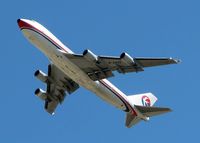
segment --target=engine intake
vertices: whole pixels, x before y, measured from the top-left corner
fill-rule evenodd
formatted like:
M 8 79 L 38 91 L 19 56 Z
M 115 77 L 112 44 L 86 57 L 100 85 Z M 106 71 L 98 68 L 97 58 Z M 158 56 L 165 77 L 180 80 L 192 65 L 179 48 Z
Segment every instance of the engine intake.
M 48 79 L 48 77 L 45 73 L 40 70 L 37 70 L 34 75 L 36 77 L 43 82 L 45 82 L 46 83 Z
M 47 95 L 45 91 L 39 88 L 35 90 L 35 95 L 37 96 L 42 100 L 46 100 L 47 99 Z
M 135 63 L 133 58 L 131 56 L 124 52 L 124 53 L 121 54 L 120 57 L 123 63 L 127 64 L 128 65 L 133 65 L 137 64 Z
M 83 53 L 83 57 L 87 60 L 89 61 L 96 62 L 98 61 L 98 57 L 92 52 L 89 50 L 85 50 Z

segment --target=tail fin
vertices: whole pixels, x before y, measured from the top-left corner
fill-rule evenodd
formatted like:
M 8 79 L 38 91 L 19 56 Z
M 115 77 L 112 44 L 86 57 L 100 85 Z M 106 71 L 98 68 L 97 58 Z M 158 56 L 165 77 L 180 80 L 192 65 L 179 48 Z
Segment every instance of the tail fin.
M 172 111 L 171 110 L 170 108 L 157 107 L 153 107 L 139 106 L 135 105 L 135 107 L 140 113 L 141 115 L 142 113 L 142 116 L 146 117 L 147 120 L 146 121 L 150 119 L 148 118 L 154 116 L 158 115 L 168 112 Z M 131 127 L 136 124 L 142 120 L 145 120 L 140 117 L 133 115 L 129 113 L 127 113 L 126 118 L 126 124 L 125 122 L 126 127 L 130 128 Z
M 171 109 L 169 108 L 156 107 L 152 107 L 157 100 L 157 98 L 151 93 L 142 93 L 144 94 L 140 94 L 127 96 L 128 100 L 134 107 L 137 113 L 137 115 L 134 115 L 130 113 L 127 113 L 126 118 L 126 127 L 130 128 L 131 127 L 136 124 L 140 121 L 143 120 L 148 121 L 150 117 L 161 114 L 171 111 Z
M 144 93 L 142 94 L 133 95 L 127 96 L 127 97 L 129 101 L 130 102 L 135 105 L 144 106 L 153 106 L 154 104 L 157 100 L 157 98 L 151 93 Z

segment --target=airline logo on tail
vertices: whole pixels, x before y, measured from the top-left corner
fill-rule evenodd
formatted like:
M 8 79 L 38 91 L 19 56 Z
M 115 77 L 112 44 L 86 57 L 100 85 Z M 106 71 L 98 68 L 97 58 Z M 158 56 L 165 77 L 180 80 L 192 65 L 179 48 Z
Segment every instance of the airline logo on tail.
M 151 101 L 148 96 L 142 96 L 142 100 L 141 98 L 143 106 L 151 106 Z

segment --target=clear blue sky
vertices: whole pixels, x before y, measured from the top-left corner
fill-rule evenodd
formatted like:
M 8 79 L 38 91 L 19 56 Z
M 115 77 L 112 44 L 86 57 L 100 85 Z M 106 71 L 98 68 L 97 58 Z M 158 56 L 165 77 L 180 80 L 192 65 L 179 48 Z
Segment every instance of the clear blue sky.
M 127 142 L 145 142 L 163 143 L 180 142 L 184 143 L 189 142 L 197 142 L 199 133 L 200 123 L 199 102 L 200 98 L 199 91 L 199 80 L 200 66 L 199 62 L 200 46 L 200 16 L 199 1 L 187 0 L 169 0 L 165 1 L 155 0 L 143 0 L 139 1 L 133 0 L 103 0 L 99 1 L 91 0 L 81 0 L 45 1 L 37 0 L 29 1 L 25 0 L 21 1 L 2 0 L 0 3 L 1 30 L 0 35 L 1 42 L 0 71 L 1 80 L 0 85 L 1 92 L 0 99 L 0 142 L 14 142 L 27 143 L 46 142 L 50 143 L 61 142 L 86 143 L 91 142 L 99 143 L 110 142 L 116 143 Z M 171 107 L 174 112 L 153 118 L 148 122 L 142 122 L 129 130 L 124 126 L 125 118 L 125 113 L 109 105 L 98 98 L 92 93 L 82 88 L 73 94 L 67 97 L 62 106 L 59 106 L 55 116 L 51 116 L 43 110 L 43 104 L 34 94 L 34 90 L 39 87 L 45 89 L 45 85 L 33 77 L 35 70 L 40 69 L 47 71 L 48 60 L 39 50 L 34 47 L 24 38 L 17 25 L 16 20 L 19 18 L 33 19 L 44 25 L 53 33 L 65 44 L 69 46 L 74 52 L 79 53 L 88 48 L 97 54 L 106 55 L 119 55 L 124 51 L 133 56 L 173 57 L 182 59 L 182 64 L 145 69 L 145 72 L 122 75 L 118 74 L 110 80 L 124 92 L 128 95 L 146 92 L 153 92 L 159 99 L 156 105 Z

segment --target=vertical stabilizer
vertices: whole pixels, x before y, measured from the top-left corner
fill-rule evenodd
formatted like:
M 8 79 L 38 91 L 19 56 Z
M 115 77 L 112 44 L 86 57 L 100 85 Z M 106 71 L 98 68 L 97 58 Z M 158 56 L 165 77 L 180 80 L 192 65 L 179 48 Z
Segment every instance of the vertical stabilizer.
M 130 103 L 134 105 L 145 106 L 153 106 L 154 104 L 157 100 L 157 98 L 151 93 L 145 93 L 141 94 L 131 95 L 127 96 L 127 97 Z
M 144 94 L 140 94 L 127 96 L 127 98 L 129 102 L 134 108 L 137 113 L 137 115 L 131 114 L 132 113 L 127 113 L 126 118 L 126 127 L 130 128 L 131 127 L 136 124 L 140 121 L 143 120 L 148 121 L 150 117 L 162 114 L 168 112 L 172 111 L 171 110 L 170 108 L 156 107 L 152 107 L 157 100 L 157 98 L 151 93 L 142 93 Z

